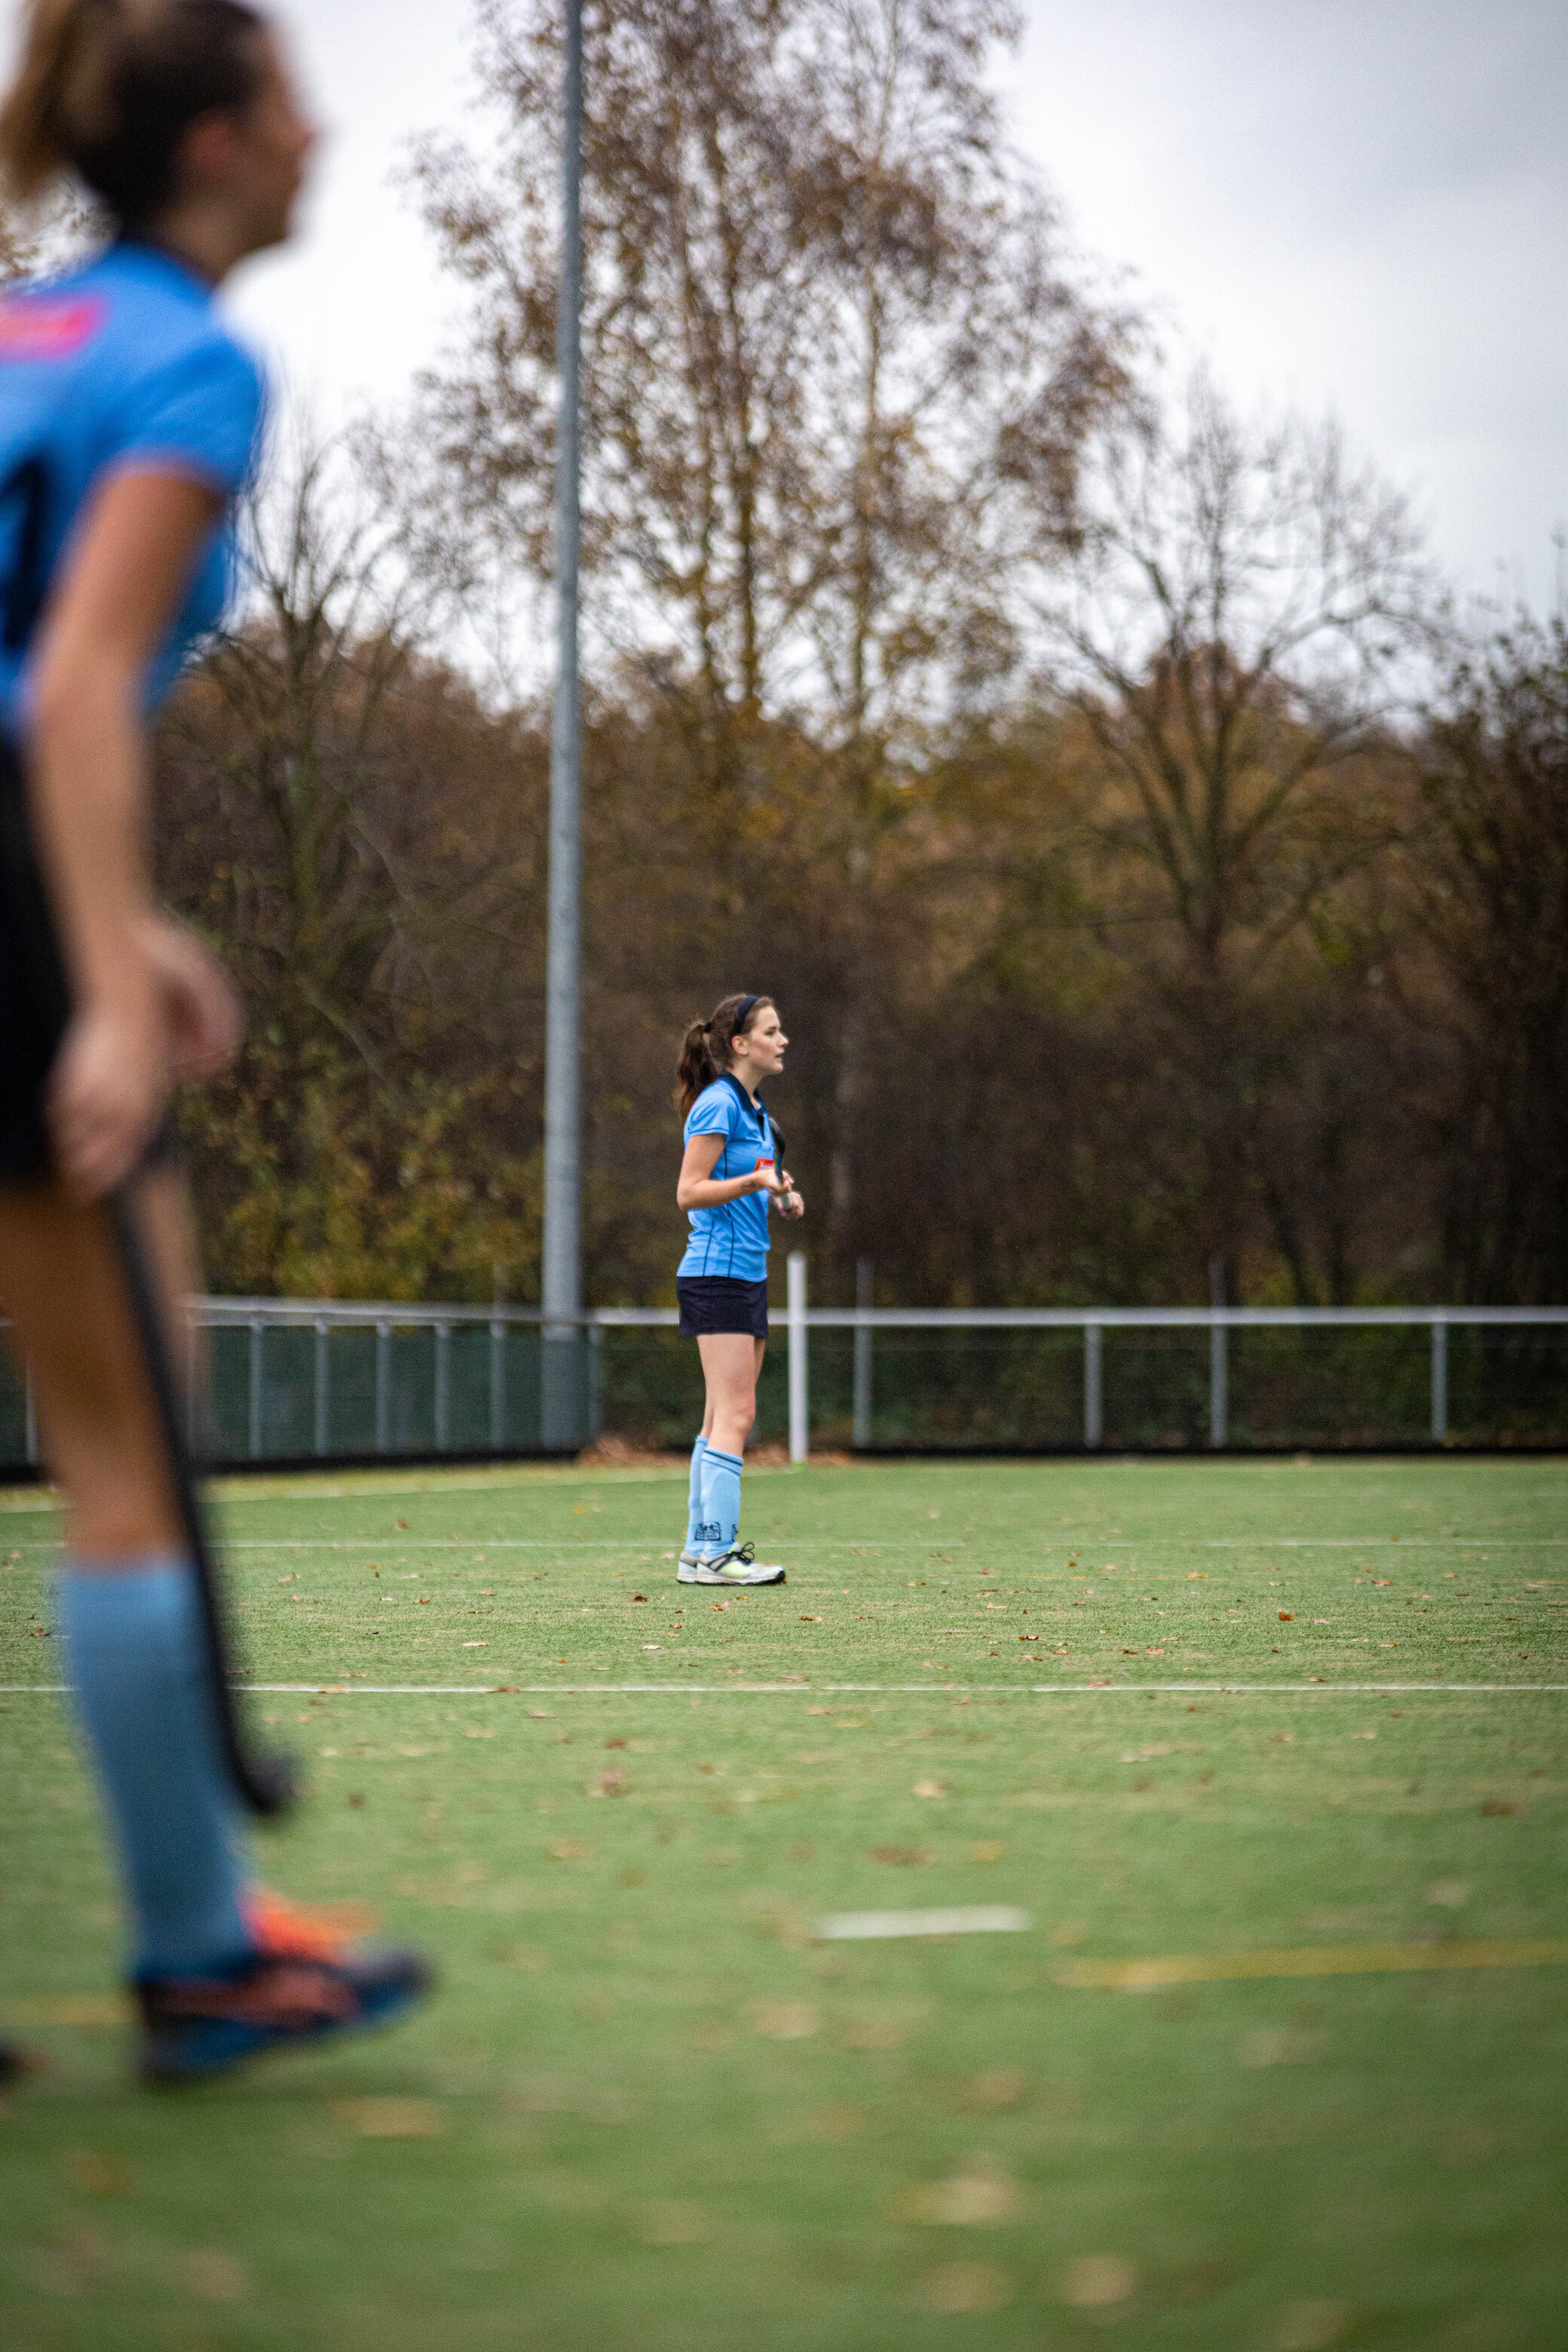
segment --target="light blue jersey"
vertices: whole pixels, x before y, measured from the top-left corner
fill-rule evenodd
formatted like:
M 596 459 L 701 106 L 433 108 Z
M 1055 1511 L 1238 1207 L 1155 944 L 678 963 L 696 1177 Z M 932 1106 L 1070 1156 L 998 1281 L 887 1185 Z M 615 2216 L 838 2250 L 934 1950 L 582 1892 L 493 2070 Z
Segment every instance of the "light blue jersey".
M 769 1195 L 760 1192 L 743 1195 L 718 1207 L 689 1211 L 690 1235 L 678 1276 L 723 1276 L 756 1282 L 766 1277 L 769 1245 Z M 725 1141 L 711 1172 L 717 1181 L 752 1173 L 762 1160 L 774 1158 L 773 1129 L 764 1107 L 752 1098 L 737 1080 L 726 1074 L 702 1091 L 684 1121 L 684 1140 L 689 1143 L 695 1135 L 721 1135 Z
M 251 474 L 262 424 L 266 388 L 258 363 L 229 333 L 216 312 L 212 289 L 183 263 L 151 247 L 121 242 L 70 274 L 16 287 L 0 299 L 0 720 L 15 743 L 26 735 L 27 665 L 32 641 L 56 572 L 90 495 L 105 476 L 139 470 L 180 473 L 210 487 L 228 505 Z M 198 557 L 183 606 L 148 667 L 144 698 L 151 709 L 167 694 L 191 648 L 217 625 L 230 595 L 234 567 L 233 531 L 226 510 Z

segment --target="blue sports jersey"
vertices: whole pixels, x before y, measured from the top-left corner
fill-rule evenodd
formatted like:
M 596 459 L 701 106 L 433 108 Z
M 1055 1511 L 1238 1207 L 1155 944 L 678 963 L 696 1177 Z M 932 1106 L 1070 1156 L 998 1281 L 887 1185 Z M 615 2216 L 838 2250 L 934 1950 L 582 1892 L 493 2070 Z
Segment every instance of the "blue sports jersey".
M 716 1208 L 689 1211 L 689 1240 L 677 1274 L 680 1276 L 724 1276 L 752 1281 L 766 1278 L 769 1245 L 769 1195 L 760 1192 L 742 1195 Z M 716 1181 L 748 1174 L 774 1153 L 773 1132 L 766 1110 L 733 1077 L 724 1075 L 703 1090 L 692 1106 L 684 1124 L 684 1141 L 706 1133 L 721 1135 L 725 1141 L 711 1172 Z
M 206 483 L 229 504 L 247 481 L 255 459 L 265 407 L 265 384 L 258 363 L 234 339 L 216 315 L 211 289 L 183 263 L 150 247 L 121 242 L 75 272 L 16 287 L 0 299 L 0 720 L 15 741 L 26 733 L 27 656 L 52 580 L 89 492 L 104 474 L 136 470 L 177 472 Z M 147 668 L 146 702 L 152 708 L 168 692 L 191 648 L 217 625 L 230 595 L 234 566 L 233 530 L 226 510 L 196 562 L 182 609 Z

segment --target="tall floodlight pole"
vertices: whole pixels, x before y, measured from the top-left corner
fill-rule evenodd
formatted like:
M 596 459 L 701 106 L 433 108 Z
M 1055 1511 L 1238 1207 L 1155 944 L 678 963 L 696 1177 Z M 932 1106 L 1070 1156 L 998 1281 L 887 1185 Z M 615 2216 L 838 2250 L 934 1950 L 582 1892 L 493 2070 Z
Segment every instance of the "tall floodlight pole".
M 542 1441 L 549 1446 L 578 1444 L 583 1434 L 581 1329 L 574 1320 L 583 1304 L 581 1210 L 582 1095 L 581 1059 L 581 910 L 582 898 L 581 747 L 578 632 L 580 525 L 582 0 L 564 0 L 562 256 L 557 319 L 557 360 L 560 380 L 555 547 L 558 656 L 551 745 L 542 1282 Z

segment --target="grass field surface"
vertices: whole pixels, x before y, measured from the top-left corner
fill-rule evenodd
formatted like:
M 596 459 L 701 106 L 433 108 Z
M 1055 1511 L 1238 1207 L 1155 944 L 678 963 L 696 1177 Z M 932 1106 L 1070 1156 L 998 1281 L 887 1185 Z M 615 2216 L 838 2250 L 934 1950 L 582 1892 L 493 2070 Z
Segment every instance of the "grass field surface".
M 1131 2352 L 1560 2352 L 1568 2339 L 1568 1465 L 1457 1462 L 828 1465 L 748 1476 L 747 1528 L 790 1581 L 750 1595 L 675 1586 L 685 1475 L 671 1465 L 245 1480 L 219 1495 L 252 1707 L 304 1761 L 312 1793 L 296 1824 L 259 1841 L 267 1880 L 300 1900 L 359 1899 L 438 1959 L 442 1993 L 411 2027 L 171 2097 L 135 2090 L 115 1999 L 119 1928 L 98 1811 L 70 1735 L 47 1583 L 53 1520 L 37 1492 L 0 1496 L 0 2012 L 49 2063 L 0 2107 L 0 2344 L 9 2352 L 1069 2352 L 1108 2342 Z M 1000 1933 L 823 1937 L 830 1914 L 984 1907 L 1026 1917 Z

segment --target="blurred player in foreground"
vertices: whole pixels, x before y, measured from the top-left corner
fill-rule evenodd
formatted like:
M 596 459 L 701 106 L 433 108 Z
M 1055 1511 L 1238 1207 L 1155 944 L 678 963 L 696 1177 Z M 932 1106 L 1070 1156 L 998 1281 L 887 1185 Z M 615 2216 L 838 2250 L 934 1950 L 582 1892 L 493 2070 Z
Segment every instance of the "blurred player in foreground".
M 132 1911 L 143 2074 L 159 2081 L 210 2074 L 260 2052 L 390 2020 L 418 1999 L 428 1979 L 416 1955 L 351 1950 L 247 1885 L 237 1832 L 245 1769 L 202 1604 L 199 1521 L 174 1436 L 163 1335 L 195 1283 L 186 1191 L 163 1139 L 169 1087 L 223 1068 L 238 1045 L 238 1013 L 226 978 L 195 939 L 155 910 L 151 884 L 147 717 L 225 607 L 233 567 L 232 505 L 255 463 L 265 393 L 257 365 L 217 319 L 213 292 L 237 262 L 284 239 L 314 137 L 266 19 L 235 0 L 33 0 L 15 79 L 0 108 L 0 169 L 23 202 L 73 173 L 110 215 L 115 240 L 85 268 L 11 291 L 0 305 L 0 1293 L 33 1372 L 47 1458 L 69 1506 L 68 1550 L 58 1595 L 77 1706 L 105 1786 Z
M 804 1201 L 782 1164 L 784 1146 L 760 1098 L 760 1087 L 781 1072 L 788 1042 L 771 997 L 747 993 L 724 998 L 709 1020 L 692 1023 L 681 1045 L 675 1100 L 684 1116 L 684 1153 L 677 1188 L 677 1205 L 688 1213 L 691 1234 L 676 1276 L 681 1334 L 698 1339 L 706 1388 L 705 1418 L 692 1454 L 687 1538 L 678 1570 L 679 1581 L 712 1585 L 774 1586 L 784 1581 L 784 1567 L 755 1562 L 752 1544 L 740 1542 L 741 1483 L 745 1444 L 756 1415 L 756 1391 L 768 1334 L 767 1265 L 770 1203 L 790 1219 L 804 1216 Z

